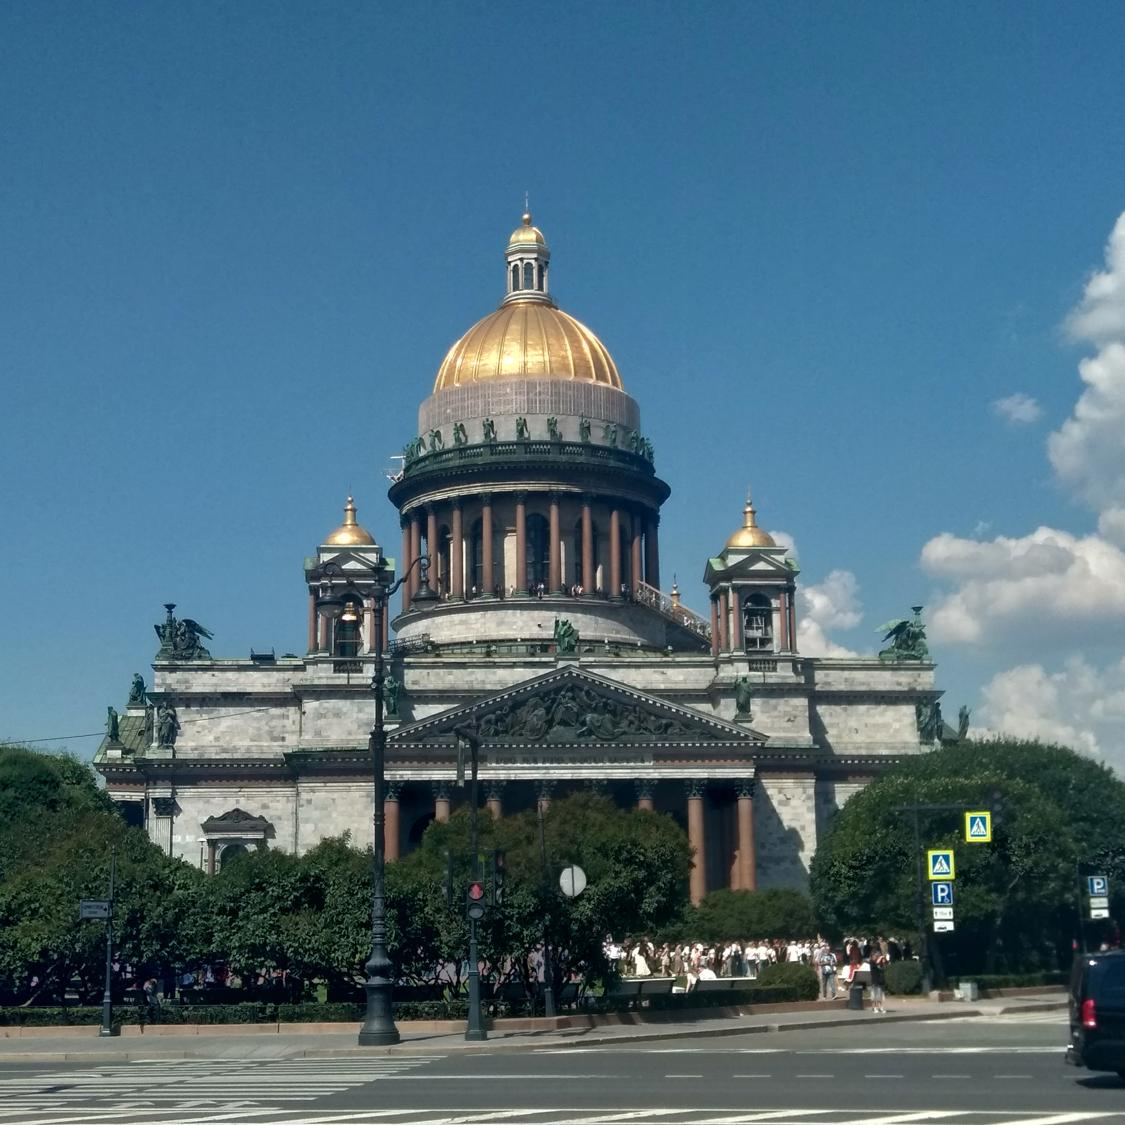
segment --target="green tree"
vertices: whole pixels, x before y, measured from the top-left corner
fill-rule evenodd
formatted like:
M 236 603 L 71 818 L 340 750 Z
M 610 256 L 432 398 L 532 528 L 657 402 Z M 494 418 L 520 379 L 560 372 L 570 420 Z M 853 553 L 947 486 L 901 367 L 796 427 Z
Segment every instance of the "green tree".
M 201 877 L 193 868 L 165 856 L 141 831 L 128 827 L 99 788 L 89 767 L 67 756 L 43 754 L 22 747 L 0 746 L 0 990 L 17 1003 L 46 999 L 64 1000 L 71 985 L 87 1000 L 101 995 L 104 969 L 104 925 L 78 919 L 78 902 L 84 898 L 103 899 L 107 894 L 111 851 L 116 848 L 115 943 L 118 958 L 141 971 L 175 964 L 192 955 L 193 909 Z
M 785 888 L 772 888 L 756 891 L 719 890 L 706 895 L 698 906 L 687 911 L 683 921 L 676 929 L 676 936 L 711 941 L 782 938 L 787 939 L 813 937 L 817 930 L 812 904 L 808 896 L 796 890 Z
M 1105 767 L 1066 748 L 1012 740 L 955 744 L 902 762 L 847 802 L 820 843 L 811 870 L 811 890 L 819 919 L 832 934 L 861 933 L 873 929 L 904 935 L 916 934 L 918 852 L 915 848 L 910 816 L 896 810 L 917 803 L 996 809 L 992 844 L 963 844 L 961 819 L 957 812 L 919 812 L 923 848 L 954 847 L 956 855 L 956 931 L 934 944 L 956 972 L 1022 971 L 1065 966 L 1078 925 L 1076 863 L 1089 864 L 1108 875 L 1119 894 L 1125 874 L 1125 786 Z M 928 890 L 924 913 L 929 922 Z

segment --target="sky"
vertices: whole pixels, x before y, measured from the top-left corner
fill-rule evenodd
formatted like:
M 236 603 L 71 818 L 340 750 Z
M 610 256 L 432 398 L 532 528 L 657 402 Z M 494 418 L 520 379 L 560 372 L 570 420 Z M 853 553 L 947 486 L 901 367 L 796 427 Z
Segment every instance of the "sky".
M 0 736 L 92 755 L 109 703 L 122 708 L 134 671 L 148 672 L 165 601 L 214 631 L 214 655 L 303 651 L 306 596 L 301 567 L 355 493 L 361 522 L 394 552 L 400 535 L 385 481 L 448 346 L 504 295 L 503 248 L 528 196 L 552 248 L 552 294 L 610 347 L 672 491 L 661 522 L 662 575 L 676 576 L 686 604 L 706 610 L 703 567 L 737 525 L 750 486 L 764 526 L 785 537 L 800 563 L 800 648 L 808 654 L 874 653 L 882 625 L 923 604 L 947 718 L 970 705 L 975 728 L 1064 741 L 1125 770 L 1125 147 L 1121 142 L 1120 42 L 1125 41 L 1125 5 L 1099 4 L 565 3 L 62 3 L 14 0 L 0 7 L 0 460 L 3 471 Z

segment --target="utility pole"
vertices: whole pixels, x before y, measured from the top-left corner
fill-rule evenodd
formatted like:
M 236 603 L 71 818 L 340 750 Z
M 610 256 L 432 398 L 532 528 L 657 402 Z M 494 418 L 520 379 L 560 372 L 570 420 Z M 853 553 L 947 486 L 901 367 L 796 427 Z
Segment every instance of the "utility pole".
M 483 913 L 483 899 L 474 901 L 471 897 L 465 902 L 469 926 L 468 989 L 469 1012 L 465 1039 L 469 1041 L 482 1041 L 488 1038 L 483 1019 L 480 988 L 477 921 Z M 463 727 L 457 727 L 454 733 L 469 747 L 471 758 L 470 818 L 471 854 L 470 896 L 474 888 L 480 887 L 483 894 L 483 885 L 479 862 L 479 786 L 478 777 L 480 740 L 475 732 Z
M 106 951 L 105 956 L 105 973 L 102 1009 L 102 1021 L 99 1033 L 100 1038 L 112 1036 L 112 963 L 113 941 L 112 921 L 115 887 L 116 846 L 111 847 L 111 863 L 109 880 L 108 911 L 105 922 Z
M 549 915 L 545 911 L 543 923 L 543 960 L 545 1016 L 553 1017 L 557 1014 L 553 987 L 553 968 L 550 955 L 549 934 Z M 544 803 L 538 800 L 538 825 L 543 888 L 545 892 L 550 886 L 548 871 L 545 835 L 545 818 Z

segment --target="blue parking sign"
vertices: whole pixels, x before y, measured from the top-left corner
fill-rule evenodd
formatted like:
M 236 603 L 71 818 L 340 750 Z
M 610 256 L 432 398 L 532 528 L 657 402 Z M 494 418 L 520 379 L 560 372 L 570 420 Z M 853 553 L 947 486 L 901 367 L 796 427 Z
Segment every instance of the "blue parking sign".
M 1108 878 L 1103 875 L 1096 875 L 1092 876 L 1088 876 L 1087 882 L 1088 886 L 1088 894 L 1091 896 L 1106 896 L 1108 893 Z
M 954 888 L 952 882 L 944 881 L 936 881 L 931 883 L 931 897 L 933 906 L 952 906 L 954 902 Z

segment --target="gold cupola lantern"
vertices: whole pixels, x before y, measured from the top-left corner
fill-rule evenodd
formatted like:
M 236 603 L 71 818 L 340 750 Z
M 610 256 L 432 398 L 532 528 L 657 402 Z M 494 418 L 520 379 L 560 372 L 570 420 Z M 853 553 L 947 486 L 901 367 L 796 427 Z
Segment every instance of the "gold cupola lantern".
M 375 546 L 375 541 L 369 532 L 357 523 L 356 516 L 356 507 L 353 497 L 349 495 L 344 508 L 344 522 L 325 539 L 324 544 L 338 546 Z
M 757 525 L 756 514 L 756 509 L 748 492 L 743 512 L 744 519 L 743 526 L 734 532 L 726 542 L 726 549 L 747 549 L 765 547 L 772 548 L 778 546 L 773 538 Z

